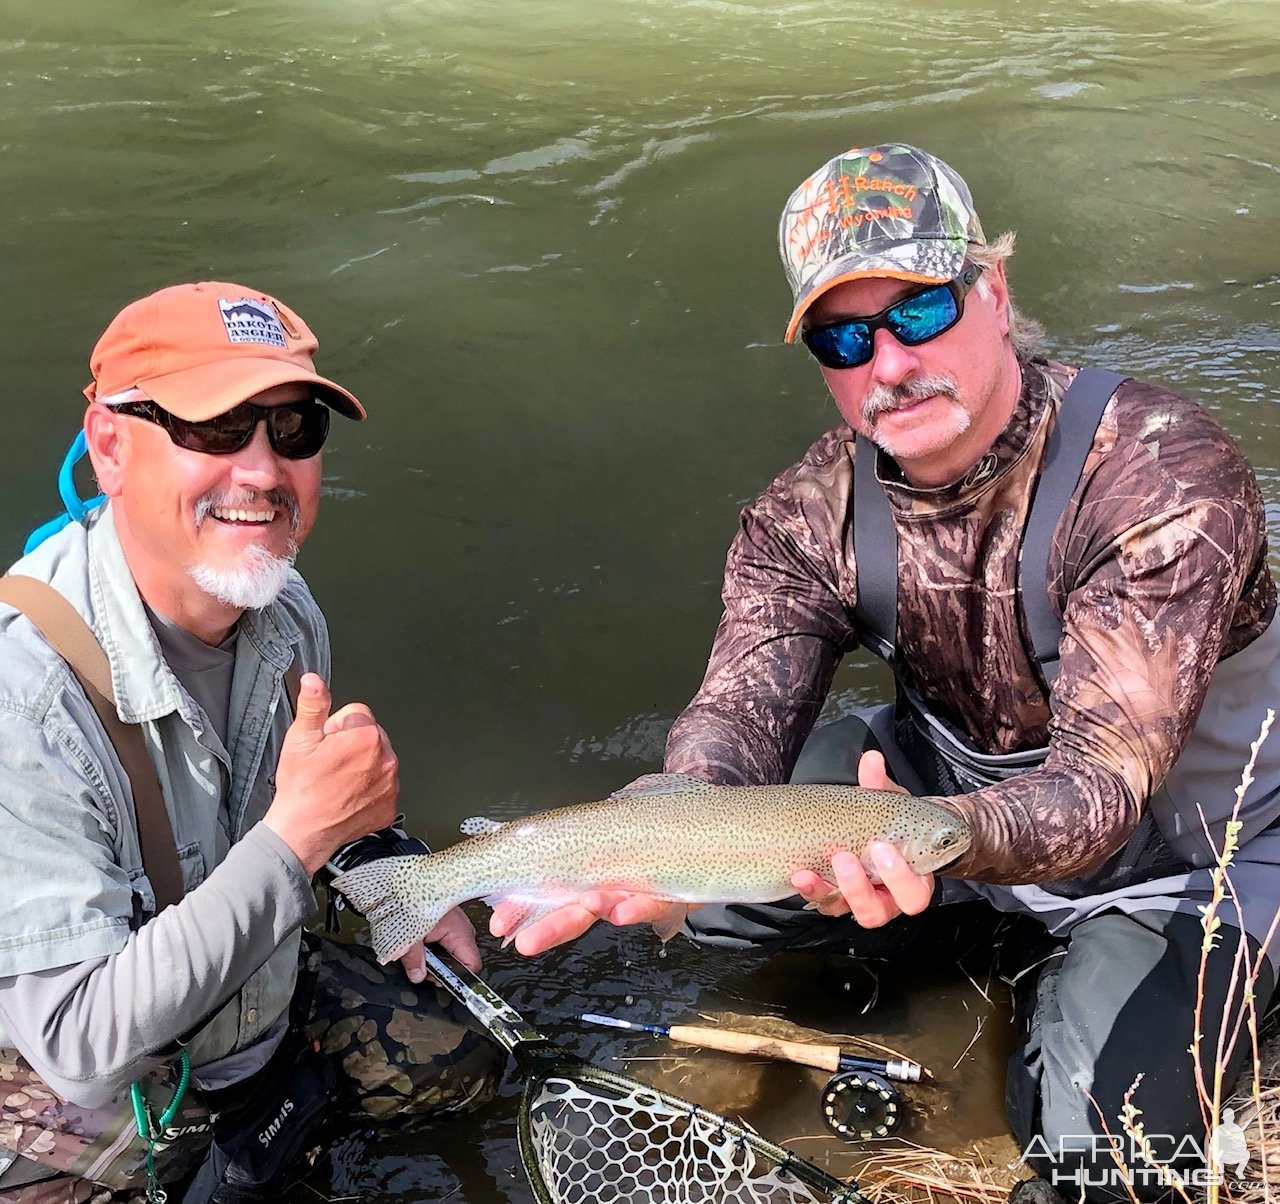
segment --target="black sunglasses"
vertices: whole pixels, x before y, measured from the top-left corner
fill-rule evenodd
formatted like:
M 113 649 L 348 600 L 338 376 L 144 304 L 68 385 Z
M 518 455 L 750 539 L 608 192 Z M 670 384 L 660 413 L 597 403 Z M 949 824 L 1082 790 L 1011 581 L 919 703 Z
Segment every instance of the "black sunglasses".
M 266 421 L 270 445 L 275 453 L 286 459 L 299 460 L 311 458 L 321 450 L 329 430 L 330 410 L 323 402 L 315 398 L 274 406 L 261 406 L 245 401 L 219 416 L 203 421 L 190 421 L 176 416 L 149 399 L 109 406 L 114 412 L 144 419 L 163 427 L 175 444 L 186 449 L 212 455 L 226 455 L 240 450 L 250 442 L 259 422 Z
M 918 289 L 870 317 L 844 318 L 803 331 L 801 337 L 813 356 L 825 367 L 835 369 L 854 368 L 868 363 L 874 355 L 874 331 L 885 328 L 901 343 L 908 346 L 920 345 L 942 334 L 958 322 L 963 313 L 965 297 L 976 283 L 983 270 L 982 265 L 971 264 L 952 280 Z

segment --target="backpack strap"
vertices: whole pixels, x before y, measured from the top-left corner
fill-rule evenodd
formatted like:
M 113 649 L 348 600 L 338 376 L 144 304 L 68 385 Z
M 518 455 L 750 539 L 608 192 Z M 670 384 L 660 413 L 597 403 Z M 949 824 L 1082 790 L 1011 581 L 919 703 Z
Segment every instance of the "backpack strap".
M 133 795 L 143 867 L 154 891 L 157 913 L 183 897 L 184 889 L 175 840 L 158 776 L 148 753 L 140 725 L 124 723 L 118 714 L 108 658 L 91 628 L 69 602 L 53 587 L 34 578 L 18 575 L 0 576 L 0 601 L 22 612 L 37 628 L 51 647 L 68 663 L 103 726 L 128 777 Z

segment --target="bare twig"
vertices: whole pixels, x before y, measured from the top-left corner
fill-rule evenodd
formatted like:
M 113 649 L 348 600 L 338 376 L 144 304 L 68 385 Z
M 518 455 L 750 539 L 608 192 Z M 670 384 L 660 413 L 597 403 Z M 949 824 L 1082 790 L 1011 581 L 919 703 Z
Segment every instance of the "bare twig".
M 985 1017 L 979 1017 L 973 1035 L 963 1051 L 952 1065 L 953 1070 L 962 1062 L 979 1038 L 983 1030 Z

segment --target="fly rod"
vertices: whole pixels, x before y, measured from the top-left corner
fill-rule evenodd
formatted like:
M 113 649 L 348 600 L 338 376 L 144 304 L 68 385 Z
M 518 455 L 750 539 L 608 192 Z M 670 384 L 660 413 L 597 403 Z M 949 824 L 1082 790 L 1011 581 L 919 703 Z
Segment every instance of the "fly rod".
M 657 1025 L 594 1014 L 584 1014 L 580 1017 L 583 1022 L 658 1035 L 677 1042 L 738 1054 L 759 1056 L 823 1069 L 834 1074 L 855 1071 L 869 1072 L 902 1082 L 916 1082 L 933 1076 L 918 1063 L 904 1059 L 882 1060 L 844 1053 L 839 1046 L 815 1044 L 786 1040 L 715 1027 L 683 1025 Z

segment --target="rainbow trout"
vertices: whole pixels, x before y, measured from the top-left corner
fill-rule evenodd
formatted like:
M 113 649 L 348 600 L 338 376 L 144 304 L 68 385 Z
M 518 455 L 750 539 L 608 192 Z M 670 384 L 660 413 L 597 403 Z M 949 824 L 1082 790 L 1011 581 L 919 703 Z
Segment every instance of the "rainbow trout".
M 607 799 L 544 812 L 505 823 L 475 817 L 461 826 L 472 838 L 431 854 L 383 858 L 339 875 L 333 883 L 370 922 L 374 949 L 382 964 L 398 958 L 431 931 L 447 911 L 466 900 L 515 901 L 526 906 L 520 929 L 589 889 L 628 889 L 687 904 L 769 902 L 796 894 L 789 877 L 796 869 L 809 868 L 831 880 L 831 855 L 844 850 L 858 854 L 875 881 L 866 846 L 877 839 L 893 843 L 917 873 L 927 873 L 948 864 L 968 848 L 972 835 L 965 821 L 932 802 L 901 793 L 835 785 L 721 787 L 688 775 L 649 775 Z M 684 914 L 676 908 L 670 920 L 654 927 L 665 941 L 678 929 Z

